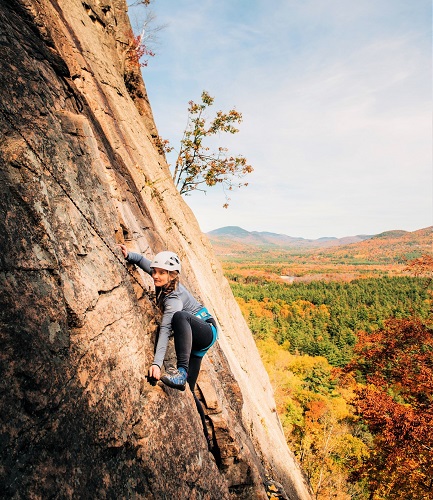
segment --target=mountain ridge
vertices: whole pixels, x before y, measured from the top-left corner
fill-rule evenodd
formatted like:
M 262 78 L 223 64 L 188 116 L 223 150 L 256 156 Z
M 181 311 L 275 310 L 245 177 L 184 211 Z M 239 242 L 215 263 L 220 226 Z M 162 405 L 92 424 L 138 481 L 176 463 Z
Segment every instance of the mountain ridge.
M 309 255 L 321 258 L 326 255 L 341 262 L 351 260 L 364 259 L 385 262 L 403 262 L 419 257 L 424 254 L 433 255 L 433 226 L 413 231 L 395 230 L 385 231 L 376 235 L 362 235 L 339 238 L 321 238 L 317 240 L 308 240 L 300 238 L 280 237 L 278 242 L 275 238 L 264 243 L 263 232 L 261 238 L 240 228 L 242 237 L 236 236 L 236 230 L 233 226 L 227 231 L 223 228 L 207 233 L 210 242 L 218 256 L 223 259 L 235 257 L 245 259 L 260 259 L 265 256 L 278 259 L 290 255 Z
M 300 237 L 295 237 L 284 234 L 265 231 L 248 231 L 238 226 L 225 226 L 206 233 L 211 242 L 220 243 L 230 240 L 231 243 L 238 242 L 253 246 L 258 246 L 262 245 L 272 247 L 292 248 L 299 247 L 309 248 L 322 247 L 337 246 L 355 243 L 378 237 L 380 235 L 356 235 L 339 238 L 331 236 L 326 236 L 315 239 L 311 239 Z M 393 233 L 400 232 L 399 231 L 388 231 Z

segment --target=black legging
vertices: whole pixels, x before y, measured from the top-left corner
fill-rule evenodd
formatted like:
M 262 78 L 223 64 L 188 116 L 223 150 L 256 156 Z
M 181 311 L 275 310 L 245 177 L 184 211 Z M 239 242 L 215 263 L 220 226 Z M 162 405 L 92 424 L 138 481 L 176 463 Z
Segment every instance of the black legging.
M 206 322 L 190 313 L 185 311 L 178 311 L 173 316 L 171 324 L 174 335 L 175 348 L 177 359 L 177 367 L 183 367 L 188 373 L 188 383 L 193 391 L 199 372 L 202 358 L 190 354 L 192 350 L 198 351 L 210 345 L 213 339 L 213 334 L 211 324 Z

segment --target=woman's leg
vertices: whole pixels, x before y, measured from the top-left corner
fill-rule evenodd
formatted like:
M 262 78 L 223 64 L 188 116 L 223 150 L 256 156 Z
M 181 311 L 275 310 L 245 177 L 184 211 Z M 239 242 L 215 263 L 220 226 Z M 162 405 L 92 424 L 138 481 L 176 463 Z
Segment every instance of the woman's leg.
M 192 392 L 194 392 L 195 387 L 196 383 L 199 373 L 201 365 L 202 359 L 202 357 L 199 357 L 192 355 L 189 361 L 188 374 L 188 383 Z
M 172 322 L 172 327 L 174 334 L 174 338 L 177 361 L 177 368 L 181 367 L 188 371 L 190 362 L 191 349 L 200 350 L 210 345 L 213 339 L 212 327 L 207 323 L 188 312 L 182 311 L 178 311 L 173 315 Z M 198 370 L 201 369 L 199 365 Z

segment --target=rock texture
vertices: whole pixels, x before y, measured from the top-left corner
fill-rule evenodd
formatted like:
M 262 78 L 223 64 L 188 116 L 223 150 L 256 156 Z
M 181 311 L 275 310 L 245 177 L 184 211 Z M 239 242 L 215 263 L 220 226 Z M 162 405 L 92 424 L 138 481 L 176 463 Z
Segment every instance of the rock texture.
M 131 32 L 124 0 L 0 0 L 0 225 L 0 367 L 1 371 L 0 490 L 4 498 L 216 499 L 235 498 L 266 498 L 265 484 L 279 484 L 289 499 L 310 499 L 309 491 L 281 432 L 270 384 L 252 339 L 206 237 L 201 232 L 194 217 L 173 186 L 166 162 L 155 144 L 157 133 L 139 69 L 131 57 Z M 204 403 L 215 446 L 212 454 L 208 450 L 192 394 L 149 384 L 145 378 L 152 355 L 158 319 L 148 277 L 126 266 L 117 246 L 119 242 L 148 256 L 167 248 L 178 252 L 184 263 L 183 281 L 213 311 L 221 327 L 220 340 L 204 361 L 197 394 Z

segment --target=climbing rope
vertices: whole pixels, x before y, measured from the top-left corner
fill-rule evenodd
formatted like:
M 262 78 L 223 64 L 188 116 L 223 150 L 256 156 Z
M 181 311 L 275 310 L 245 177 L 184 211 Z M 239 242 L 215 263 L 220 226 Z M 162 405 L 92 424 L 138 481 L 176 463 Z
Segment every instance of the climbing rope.
M 100 231 L 83 211 L 58 178 L 52 169 L 48 167 L 41 156 L 12 120 L 9 115 L 9 112 L 0 107 L 0 110 L 6 120 L 11 126 L 22 138 L 38 160 L 43 168 L 48 172 L 58 185 L 66 196 L 85 220 L 89 226 L 100 239 L 109 251 L 127 272 L 140 287 L 144 293 L 152 302 L 154 298 L 153 294 L 147 289 L 143 285 L 115 252 Z

